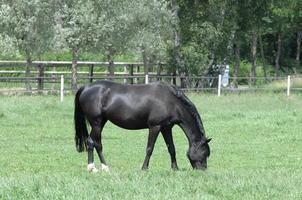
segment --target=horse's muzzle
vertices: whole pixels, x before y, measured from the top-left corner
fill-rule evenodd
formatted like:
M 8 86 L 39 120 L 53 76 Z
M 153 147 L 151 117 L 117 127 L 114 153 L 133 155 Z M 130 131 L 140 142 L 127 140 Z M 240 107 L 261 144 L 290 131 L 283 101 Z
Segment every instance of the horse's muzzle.
M 207 168 L 207 163 L 202 163 L 198 161 L 195 163 L 194 169 L 197 170 L 206 170 Z

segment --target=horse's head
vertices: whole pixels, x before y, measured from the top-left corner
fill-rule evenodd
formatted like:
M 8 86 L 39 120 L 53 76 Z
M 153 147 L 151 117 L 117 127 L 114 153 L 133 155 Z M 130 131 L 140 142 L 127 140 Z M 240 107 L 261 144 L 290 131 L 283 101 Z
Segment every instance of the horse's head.
M 207 159 L 210 155 L 210 149 L 208 143 L 212 140 L 210 139 L 205 139 L 207 140 L 196 143 L 193 143 L 189 148 L 188 153 L 187 151 L 187 156 L 190 161 L 191 165 L 192 165 L 193 169 L 205 170 L 207 167 Z

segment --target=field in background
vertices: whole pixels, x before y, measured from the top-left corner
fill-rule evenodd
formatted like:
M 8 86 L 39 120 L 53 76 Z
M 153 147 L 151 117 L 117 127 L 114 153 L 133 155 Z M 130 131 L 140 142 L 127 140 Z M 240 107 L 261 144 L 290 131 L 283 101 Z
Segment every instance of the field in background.
M 208 163 L 209 169 L 205 172 L 192 170 L 186 157 L 187 141 L 182 131 L 178 127 L 173 129 L 179 167 L 180 171 L 176 172 L 170 171 L 170 160 L 162 136 L 157 141 L 148 172 L 144 172 L 140 170 L 144 157 L 147 138 L 147 130 L 135 131 L 127 131 L 108 123 L 104 129 L 103 140 L 105 156 L 110 167 L 110 173 L 89 174 L 86 170 L 87 153 L 80 154 L 76 152 L 74 144 L 73 119 L 73 96 L 67 96 L 61 104 L 58 96 L 0 96 L 0 199 L 302 199 L 301 189 L 302 185 L 302 95 L 297 94 L 287 97 L 283 94 L 255 94 L 227 95 L 219 98 L 213 95 L 192 94 L 188 95 L 196 105 L 201 115 L 206 130 L 207 136 L 213 138 L 210 145 L 211 149 L 211 156 Z M 95 164 L 100 165 L 98 159 Z

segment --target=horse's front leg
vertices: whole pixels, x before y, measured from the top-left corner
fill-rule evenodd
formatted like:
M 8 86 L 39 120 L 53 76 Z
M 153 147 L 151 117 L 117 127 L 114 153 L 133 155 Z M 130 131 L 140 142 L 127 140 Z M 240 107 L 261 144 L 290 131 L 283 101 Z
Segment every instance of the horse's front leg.
M 165 129 L 161 131 L 166 144 L 171 158 L 171 168 L 174 170 L 178 170 L 178 167 L 176 159 L 176 153 L 174 144 L 173 139 L 172 132 L 172 128 L 167 128 L 169 129 Z
M 160 131 L 160 126 L 151 126 L 153 127 L 149 127 L 149 132 L 147 146 L 146 150 L 146 154 L 144 162 L 142 168 L 142 170 L 147 170 L 149 165 L 149 161 L 153 151 L 155 143 Z

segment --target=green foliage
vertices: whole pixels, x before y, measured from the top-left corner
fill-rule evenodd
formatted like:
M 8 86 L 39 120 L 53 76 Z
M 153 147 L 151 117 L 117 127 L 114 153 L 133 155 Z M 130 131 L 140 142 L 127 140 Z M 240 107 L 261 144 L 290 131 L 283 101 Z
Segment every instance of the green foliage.
M 238 75 L 238 77 L 248 77 L 250 72 L 251 64 L 246 60 L 242 60 L 244 61 L 241 61 L 240 65 L 240 69 Z M 230 76 L 233 76 L 234 71 L 234 67 L 235 66 L 231 65 L 230 74 Z
M 54 29 L 52 27 L 54 23 L 54 20 L 51 13 L 53 12 L 53 6 L 52 1 L 41 0 L 37 1 L 31 0 L 26 0 L 14 1 L 12 2 L 3 0 L 1 3 L 0 18 L 1 24 L 3 28 L 0 31 L 4 35 L 10 36 L 15 43 L 18 48 L 20 53 L 30 59 L 34 56 L 38 57 L 48 50 L 51 44 L 50 43 L 54 33 Z
M 60 18 L 62 21 L 63 36 L 68 46 L 69 50 L 75 49 L 80 50 L 78 49 L 83 49 L 92 44 L 89 42 L 94 42 L 96 28 L 95 26 L 96 18 L 96 14 L 93 6 L 92 1 L 78 1 L 66 0 L 68 1 L 63 1 L 63 5 L 59 8 L 61 9 Z
M 149 1 L 145 0 L 143 1 L 135 1 L 134 5 L 131 5 L 130 11 L 132 20 L 131 23 L 131 31 L 133 31 L 133 36 L 128 43 L 130 52 L 136 57 L 141 59 L 143 52 L 148 58 L 152 62 L 161 61 L 165 61 L 167 58 L 167 49 L 171 47 L 173 38 L 172 21 L 172 16 L 171 11 L 167 9 L 167 4 L 163 1 Z
M 18 49 L 16 49 L 14 38 L 12 38 L 7 35 L 0 35 L 0 59 L 3 58 L 8 59 L 12 59 L 12 60 L 20 58 L 22 56 L 19 53 Z
M 212 47 L 216 45 L 215 44 L 221 35 L 219 32 L 219 29 L 215 28 L 212 23 L 206 22 L 205 22 L 201 24 L 193 24 L 191 28 L 192 37 L 190 42 L 184 44 L 182 49 L 186 65 L 189 70 L 190 74 L 193 74 L 198 75 L 203 73 L 203 72 L 208 69 L 206 68 L 209 62 L 211 52 L 208 50 Z
M 181 49 L 185 63 L 187 73 L 194 74 L 199 74 L 203 73 L 206 69 L 208 65 L 210 57 L 216 49 L 220 42 L 220 38 L 222 30 L 221 24 L 224 16 L 222 18 L 218 18 L 213 17 L 212 12 L 217 12 L 221 11 L 222 7 L 216 6 L 215 2 L 199 2 L 195 1 L 187 2 L 181 0 L 176 2 L 178 2 L 179 10 L 178 14 L 179 20 L 179 26 L 181 38 Z
M 277 34 L 281 33 L 282 40 L 280 61 L 281 71 L 285 72 L 287 68 L 292 69 L 296 66 L 296 71 L 301 71 L 301 67 L 295 59 L 298 55 L 296 41 L 298 32 L 302 32 L 302 5 L 301 0 L 270 0 L 266 1 L 256 0 L 231 1 L 219 0 L 198 1 L 172 0 L 156 0 L 152 1 L 144 0 L 139 1 L 135 0 L 82 0 L 78 1 L 74 0 L 22 0 L 18 1 L 0 0 L 0 59 L 39 59 L 72 60 L 70 54 L 72 49 L 77 49 L 79 54 L 79 60 L 111 60 L 116 61 L 124 58 L 142 61 L 145 57 L 150 63 L 159 61 L 169 63 L 170 71 L 176 71 L 196 75 L 206 74 L 211 65 L 226 62 L 230 63 L 234 62 L 234 45 L 239 45 L 241 49 L 240 60 L 251 62 L 251 39 L 252 33 L 256 33 L 263 38 L 264 57 L 266 65 L 274 65 L 277 52 Z M 246 67 L 238 69 L 245 74 Z M 261 57 L 258 52 L 257 58 Z
M 96 44 L 97 48 L 103 52 L 105 56 L 109 56 L 111 57 L 125 52 L 125 50 L 127 47 L 127 42 L 132 35 L 131 28 L 131 12 L 127 13 L 133 4 L 126 4 L 130 2 L 124 1 L 120 1 L 116 0 L 114 1 L 104 0 L 102 1 L 94 1 L 95 12 L 97 13 L 97 30 L 96 35 L 97 33 L 97 39 Z

